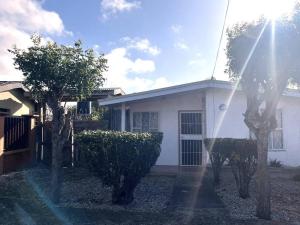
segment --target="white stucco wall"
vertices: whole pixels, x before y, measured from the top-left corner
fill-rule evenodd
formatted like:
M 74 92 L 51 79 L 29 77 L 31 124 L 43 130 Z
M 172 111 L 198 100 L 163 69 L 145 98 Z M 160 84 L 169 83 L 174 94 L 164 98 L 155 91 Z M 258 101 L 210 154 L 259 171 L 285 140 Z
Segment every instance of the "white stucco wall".
M 209 89 L 206 93 L 206 114 L 207 136 L 209 138 L 215 137 L 230 138 L 249 138 L 249 130 L 243 121 L 243 114 L 246 108 L 246 100 L 241 92 L 234 94 L 231 99 L 231 91 L 224 89 Z M 225 104 L 225 110 L 220 110 L 219 107 L 221 104 Z
M 163 132 L 162 150 L 159 158 L 156 165 L 179 165 L 179 133 L 178 129 L 179 124 L 178 119 L 179 111 L 190 110 L 204 110 L 202 99 L 204 95 L 199 91 L 195 91 L 191 93 L 189 93 L 172 95 L 150 99 L 142 101 L 132 102 L 126 104 L 126 106 L 130 108 L 131 120 L 130 118 L 132 128 L 132 112 L 144 112 L 148 111 L 153 112 L 159 112 L 159 131 Z
M 284 147 L 283 151 L 275 151 L 277 152 L 271 151 L 269 153 L 269 159 L 275 159 L 279 160 L 285 164 L 291 166 L 300 166 L 300 99 L 292 97 L 282 97 L 279 103 L 278 108 L 282 110 L 282 115 L 283 137 L 283 143 Z
M 246 98 L 242 92 L 237 92 L 231 97 L 231 90 L 216 88 L 210 88 L 205 90 L 186 93 L 168 95 L 163 97 L 157 97 L 150 99 L 127 102 L 126 107 L 130 108 L 130 120 L 132 129 L 132 112 L 159 112 L 159 131 L 163 132 L 162 151 L 156 165 L 179 165 L 179 122 L 178 120 L 180 111 L 197 110 L 203 112 L 203 137 L 210 137 L 249 138 L 250 134 L 248 127 L 245 124 L 243 114 L 246 109 Z M 300 99 L 295 97 L 282 97 L 278 107 L 282 110 L 283 138 L 284 149 L 280 151 L 269 151 L 269 159 L 275 159 L 280 160 L 283 164 L 291 166 L 300 166 Z M 203 147 L 202 164 L 208 162 L 208 154 Z M 225 104 L 225 110 L 220 110 L 219 107 L 221 104 Z
M 234 94 L 229 104 L 229 102 L 231 91 L 223 89 L 209 89 L 206 93 L 206 115 L 207 137 L 219 137 L 242 138 L 249 138 L 249 130 L 245 124 L 243 114 L 246 109 L 246 98 L 240 91 Z M 291 166 L 300 166 L 300 99 L 292 97 L 282 97 L 278 106 L 282 111 L 283 135 L 283 139 L 284 149 L 281 151 L 269 151 L 269 159 L 275 159 L 280 160 L 283 164 Z M 218 108 L 222 104 L 226 104 L 226 108 L 223 112 Z

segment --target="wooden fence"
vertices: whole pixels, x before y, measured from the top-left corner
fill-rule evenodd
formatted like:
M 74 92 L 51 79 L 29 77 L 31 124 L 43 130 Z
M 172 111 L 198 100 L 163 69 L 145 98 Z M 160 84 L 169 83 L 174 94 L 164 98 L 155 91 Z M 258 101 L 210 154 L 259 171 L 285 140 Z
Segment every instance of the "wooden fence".
M 20 168 L 25 166 L 31 163 L 34 158 L 33 154 L 35 149 L 35 135 L 34 131 L 35 123 L 35 118 L 28 116 L 16 117 L 18 116 L 0 116 L 0 174 L 6 173 Z
M 80 160 L 80 150 L 75 146 L 74 139 L 74 135 L 84 130 L 93 130 L 102 129 L 103 127 L 103 123 L 99 121 L 86 121 L 74 120 L 73 123 L 73 129 L 70 136 L 69 140 L 65 144 L 63 150 L 63 167 L 72 167 L 78 165 L 78 164 Z M 52 157 L 52 151 L 51 138 L 52 134 L 51 129 L 51 122 L 46 122 L 43 126 L 43 137 L 42 148 L 43 150 L 40 155 L 40 160 L 45 164 L 49 166 L 51 165 Z

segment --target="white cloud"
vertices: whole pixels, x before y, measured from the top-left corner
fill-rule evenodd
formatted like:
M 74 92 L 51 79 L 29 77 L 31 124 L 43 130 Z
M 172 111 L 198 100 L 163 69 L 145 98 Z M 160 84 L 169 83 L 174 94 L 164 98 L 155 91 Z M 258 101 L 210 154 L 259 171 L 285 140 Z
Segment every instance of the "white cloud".
M 183 28 L 181 25 L 175 24 L 171 26 L 171 29 L 174 33 L 178 34 L 182 32 L 182 28 Z
M 99 55 L 100 54 L 99 51 L 101 47 L 99 46 L 101 45 L 95 44 L 94 43 L 93 47 L 92 47 L 96 55 Z
M 101 1 L 102 15 L 103 19 L 108 19 L 109 17 L 110 16 L 115 14 L 119 12 L 127 11 L 131 11 L 133 9 L 139 8 L 141 4 L 141 2 L 139 1 L 118 0 L 103 0 Z
M 31 45 L 30 35 L 35 32 L 46 34 L 55 34 L 57 35 L 70 34 L 71 32 L 65 30 L 62 20 L 57 13 L 48 11 L 43 9 L 40 2 L 33 0 L 10 0 L 8 1 L 0 1 L 0 80 L 18 80 L 22 79 L 21 72 L 14 69 L 12 55 L 6 50 L 16 45 L 20 48 L 25 48 Z
M 197 53 L 195 57 L 188 62 L 188 65 L 192 66 L 203 67 L 207 66 L 207 60 L 204 58 L 203 57 L 201 53 Z
M 93 47 L 94 50 L 99 50 L 100 49 L 100 45 L 96 44 L 94 44 Z
M 128 50 L 125 48 L 115 48 L 108 54 L 106 56 L 108 63 L 109 68 L 105 75 L 106 79 L 105 86 L 110 87 L 121 87 L 127 92 L 131 92 L 142 91 L 161 87 L 170 85 L 170 84 L 165 77 L 159 77 L 155 79 L 151 79 L 148 77 L 144 77 L 141 75 L 145 74 L 150 73 L 155 71 L 155 65 L 154 61 L 141 59 L 139 58 L 134 60 L 128 57 Z
M 155 63 L 153 61 L 149 60 L 144 60 L 137 58 L 139 59 L 136 59 L 133 63 L 131 67 L 132 72 L 139 73 L 144 73 L 151 72 L 155 71 Z
M 25 31 L 32 32 L 41 31 L 49 33 L 63 33 L 64 29 L 63 23 L 58 14 L 54 12 L 43 10 L 39 2 L 34 0 L 10 0 L 8 1 L 0 1 L 0 18 L 1 24 L 11 25 L 17 28 L 21 29 Z
M 126 43 L 127 48 L 132 49 L 134 49 L 145 52 L 154 56 L 160 54 L 161 50 L 156 46 L 151 45 L 150 41 L 149 40 L 145 38 L 143 39 L 136 37 L 137 38 L 124 37 L 120 40 Z
M 182 41 L 178 41 L 174 43 L 174 47 L 181 50 L 188 50 L 189 48 L 189 47 L 185 42 L 181 40 Z

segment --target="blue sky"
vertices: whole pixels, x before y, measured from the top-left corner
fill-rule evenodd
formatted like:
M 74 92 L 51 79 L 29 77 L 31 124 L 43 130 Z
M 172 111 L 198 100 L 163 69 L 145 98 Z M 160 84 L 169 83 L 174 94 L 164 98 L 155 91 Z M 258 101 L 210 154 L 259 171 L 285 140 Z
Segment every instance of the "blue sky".
M 12 61 L 6 50 L 13 44 L 22 47 L 26 47 L 30 44 L 29 37 L 34 32 L 39 32 L 47 39 L 56 41 L 65 44 L 70 44 L 80 38 L 86 47 L 94 48 L 97 52 L 105 54 L 108 59 L 109 70 L 105 75 L 107 79 L 105 86 L 120 86 L 128 93 L 206 79 L 211 76 L 226 7 L 227 0 L 87 0 L 39 0 L 0 0 L 0 80 L 7 80 L 22 79 L 19 73 L 12 68 Z M 232 0 L 227 25 L 242 19 L 247 15 L 250 19 L 259 12 L 252 1 L 251 6 L 253 10 L 251 14 L 244 12 L 249 12 L 246 1 L 249 5 L 250 0 Z M 226 38 L 222 42 L 221 52 L 215 76 L 220 79 L 228 78 L 223 72 L 226 59 L 224 53 Z
M 113 13 L 108 12 L 108 18 L 103 17 L 104 11 L 101 7 L 101 2 L 98 0 L 82 1 L 62 0 L 54 0 L 52 1 L 45 1 L 44 8 L 58 13 L 63 21 L 66 28 L 73 32 L 73 36 L 68 38 L 62 38 L 57 41 L 62 42 L 67 42 L 77 39 L 82 39 L 87 47 L 98 46 L 97 51 L 109 54 L 113 49 L 125 47 L 128 43 L 122 39 L 126 37 L 134 42 L 142 41 L 146 39 L 150 42 L 150 46 L 157 49 L 159 53 L 153 54 L 133 48 L 127 50 L 128 57 L 132 60 L 140 59 L 153 61 L 155 65 L 155 69 L 145 69 L 145 72 L 130 72 L 126 75 L 131 79 L 127 82 L 136 82 L 136 84 L 124 89 L 128 92 L 187 82 L 195 81 L 207 78 L 211 75 L 213 59 L 214 59 L 223 19 L 226 5 L 226 1 L 215 0 L 209 1 L 189 0 L 189 5 L 183 0 L 150 0 L 140 1 L 137 7 L 130 10 L 126 10 Z M 112 85 L 122 86 L 122 82 L 118 85 L 118 81 L 111 81 Z M 140 82 L 134 81 L 136 77 L 142 79 Z M 155 83 L 148 82 L 150 79 Z

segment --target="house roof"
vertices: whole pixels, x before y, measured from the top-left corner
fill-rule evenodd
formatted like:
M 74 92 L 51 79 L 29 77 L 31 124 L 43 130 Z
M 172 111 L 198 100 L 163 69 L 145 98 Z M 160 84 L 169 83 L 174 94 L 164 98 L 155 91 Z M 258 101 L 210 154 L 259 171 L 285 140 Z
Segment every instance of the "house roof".
M 173 94 L 188 92 L 197 90 L 213 88 L 225 89 L 229 90 L 233 90 L 235 85 L 234 83 L 229 81 L 213 80 L 203 80 L 201 81 L 195 82 L 178 85 L 157 89 L 129 94 L 115 97 L 114 96 L 110 96 L 107 98 L 99 100 L 99 104 L 103 106 L 116 104 L 134 101 L 152 98 L 162 96 Z M 287 89 L 284 94 L 285 96 L 296 97 L 300 97 L 300 93 L 298 90 Z M 239 87 L 238 90 L 242 90 Z
M 15 89 L 21 89 L 25 92 L 29 91 L 28 90 L 22 83 L 21 81 L 0 81 L 0 92 L 3 92 Z
M 93 92 L 86 100 L 90 101 L 102 99 L 106 98 L 109 96 L 120 96 L 125 94 L 125 93 L 121 88 L 117 87 L 115 88 L 99 88 L 93 91 Z M 72 96 L 68 94 L 65 94 L 63 97 L 62 101 L 76 101 L 76 96 Z
M 93 91 L 92 95 L 87 99 L 90 100 L 96 100 L 105 98 L 108 96 L 117 96 L 124 95 L 125 93 L 121 88 L 117 87 L 113 88 L 99 88 Z M 23 85 L 22 81 L 0 81 L 0 93 L 2 92 L 9 91 L 15 89 L 20 89 L 24 91 L 25 96 L 29 97 L 31 96 L 29 90 Z M 63 101 L 71 101 L 75 99 L 76 98 L 75 96 L 71 96 L 66 94 L 63 98 Z

